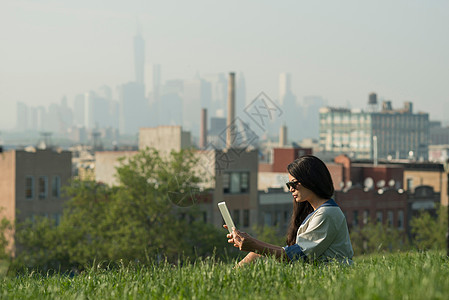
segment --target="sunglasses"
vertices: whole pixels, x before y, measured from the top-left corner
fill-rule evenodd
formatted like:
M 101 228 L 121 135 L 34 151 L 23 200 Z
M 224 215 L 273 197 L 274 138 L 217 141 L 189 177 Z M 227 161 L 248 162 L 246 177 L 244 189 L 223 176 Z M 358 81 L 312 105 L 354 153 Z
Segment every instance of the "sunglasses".
M 290 182 L 286 182 L 286 185 L 288 189 L 289 191 L 291 187 L 292 188 L 296 190 L 299 183 L 299 181 L 288 181 Z

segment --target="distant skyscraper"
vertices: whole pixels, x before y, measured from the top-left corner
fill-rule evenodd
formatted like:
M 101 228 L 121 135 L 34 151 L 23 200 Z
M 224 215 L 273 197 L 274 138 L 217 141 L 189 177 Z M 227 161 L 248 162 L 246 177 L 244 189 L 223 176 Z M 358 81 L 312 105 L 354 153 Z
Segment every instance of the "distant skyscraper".
M 183 125 L 183 103 L 182 98 L 184 87 L 184 80 L 173 79 L 175 80 L 167 80 L 161 88 L 161 93 L 160 100 L 157 107 L 157 124 L 161 126 L 162 125 Z M 197 118 L 198 122 L 199 122 L 199 117 Z
M 67 129 L 71 127 L 73 124 L 73 113 L 71 109 L 69 107 L 67 102 L 67 98 L 65 96 L 61 99 L 61 103 L 59 108 L 60 112 L 59 113 L 61 121 L 60 128 L 60 132 L 62 133 L 66 133 Z
M 154 66 L 153 64 L 153 98 L 154 102 L 155 102 L 159 101 L 160 97 L 161 83 L 161 67 L 159 64 L 155 64 Z
M 45 130 L 47 125 L 46 126 L 47 114 L 45 107 L 41 106 L 38 106 L 37 109 L 37 130 L 41 131 Z
M 135 81 L 143 85 L 144 83 L 144 78 L 145 56 L 145 42 L 139 32 L 134 38 L 134 54 L 135 76 Z
M 16 126 L 17 130 L 23 131 L 28 129 L 28 107 L 25 103 L 21 102 L 17 102 L 17 109 L 16 122 Z
M 182 125 L 185 129 L 195 133 L 199 132 L 200 116 L 201 108 L 205 108 L 207 109 L 210 107 L 211 97 L 210 83 L 202 79 L 198 78 L 197 79 L 187 80 L 183 80 L 182 99 L 182 105 L 183 109 L 182 114 L 183 123 Z
M 57 104 L 53 103 L 49 105 L 47 114 L 46 115 L 46 130 L 52 132 L 58 132 L 58 133 L 62 131 L 62 119 L 60 113 L 60 106 Z
M 34 131 L 36 131 L 38 128 L 38 108 L 36 107 L 30 107 L 29 110 L 29 116 L 28 120 L 29 128 Z
M 279 97 L 280 105 L 283 105 L 286 97 L 289 97 L 289 94 L 291 94 L 291 74 L 287 73 L 284 72 L 279 75 Z
M 85 100 L 84 95 L 76 95 L 74 101 L 73 107 L 74 117 L 74 125 L 77 126 L 84 126 L 85 124 Z
M 107 127 L 112 126 L 111 115 L 111 109 L 110 104 L 112 101 L 100 96 L 96 93 L 92 91 L 85 94 L 85 127 L 89 129 L 98 128 L 103 128 Z
M 304 130 L 300 123 L 301 110 L 296 100 L 297 100 L 291 89 L 291 74 L 287 73 L 281 73 L 279 77 L 279 100 L 283 113 L 279 121 L 275 124 L 274 128 L 270 132 L 278 133 L 281 125 L 281 121 L 287 126 L 290 138 L 293 140 L 297 140 L 301 138 L 301 134 Z
M 121 86 L 119 90 L 119 103 L 120 107 L 119 118 L 119 129 L 121 134 L 131 134 L 133 135 L 138 133 L 140 127 L 148 126 L 150 122 L 148 103 L 146 100 L 144 93 L 144 85 L 136 82 L 131 82 Z
M 210 83 L 211 93 L 211 102 L 210 106 L 211 116 L 225 116 L 227 113 L 227 90 L 228 82 L 226 77 L 224 73 L 220 73 L 218 74 L 212 74 L 203 76 L 204 80 Z
M 306 129 L 301 131 L 301 139 L 305 138 L 309 138 L 318 139 L 319 137 L 319 109 L 326 105 L 326 101 L 322 97 L 318 96 L 306 96 L 303 100 L 302 115 L 301 120 L 302 120 L 301 124 L 301 128 Z

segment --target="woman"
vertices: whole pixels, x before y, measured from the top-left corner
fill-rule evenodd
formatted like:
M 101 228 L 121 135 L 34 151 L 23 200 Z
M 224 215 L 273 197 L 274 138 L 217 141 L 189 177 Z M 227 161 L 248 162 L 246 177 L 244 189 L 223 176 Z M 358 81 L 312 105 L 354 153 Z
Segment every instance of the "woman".
M 239 266 L 249 263 L 262 256 L 274 256 L 279 259 L 293 261 L 297 260 L 314 261 L 326 261 L 334 259 L 343 262 L 352 263 L 353 252 L 345 217 L 341 210 L 332 198 L 334 191 L 332 179 L 326 166 L 318 157 L 307 155 L 299 158 L 288 165 L 289 180 L 286 184 L 293 197 L 293 211 L 287 235 L 287 246 L 283 247 L 272 245 L 258 240 L 246 233 L 233 228 L 232 234 L 228 234 L 228 242 L 233 244 L 241 250 L 250 252 L 243 260 L 239 262 Z

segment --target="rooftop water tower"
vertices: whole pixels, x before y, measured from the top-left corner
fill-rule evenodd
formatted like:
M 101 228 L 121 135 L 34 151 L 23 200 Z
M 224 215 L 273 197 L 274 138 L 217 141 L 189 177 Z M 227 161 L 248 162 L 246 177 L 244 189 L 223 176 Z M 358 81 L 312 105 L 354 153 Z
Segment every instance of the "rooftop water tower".
M 373 112 L 377 112 L 378 110 L 377 94 L 375 93 L 371 93 L 369 94 L 368 105 L 368 111 Z

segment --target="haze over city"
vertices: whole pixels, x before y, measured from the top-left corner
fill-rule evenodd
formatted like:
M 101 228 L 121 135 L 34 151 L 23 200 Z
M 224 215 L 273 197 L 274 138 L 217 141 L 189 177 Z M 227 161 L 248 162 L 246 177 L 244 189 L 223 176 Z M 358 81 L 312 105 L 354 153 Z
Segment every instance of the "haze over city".
M 291 88 L 299 104 L 308 96 L 320 96 L 332 106 L 366 107 L 369 92 L 376 92 L 380 99 L 391 100 L 396 107 L 407 101 L 414 102 L 414 110 L 429 112 L 431 120 L 440 120 L 448 124 L 449 94 L 446 81 L 449 76 L 449 7 L 448 1 L 377 1 L 368 3 L 357 1 L 228 1 L 224 2 L 200 1 L 191 2 L 171 1 L 35 1 L 3 1 L 0 13 L 0 34 L 2 41 L 0 52 L 0 129 L 7 130 L 16 127 L 16 103 L 20 101 L 30 106 L 57 104 L 64 95 L 72 103 L 75 96 L 108 84 L 114 92 L 120 84 L 134 80 L 133 38 L 139 31 L 145 41 L 145 83 L 147 93 L 152 89 L 152 70 L 154 63 L 161 66 L 162 81 L 173 79 L 190 79 L 203 74 L 235 72 L 244 74 L 246 83 L 246 102 L 250 101 L 262 91 L 274 99 L 278 99 L 279 73 L 286 72 L 291 73 Z

